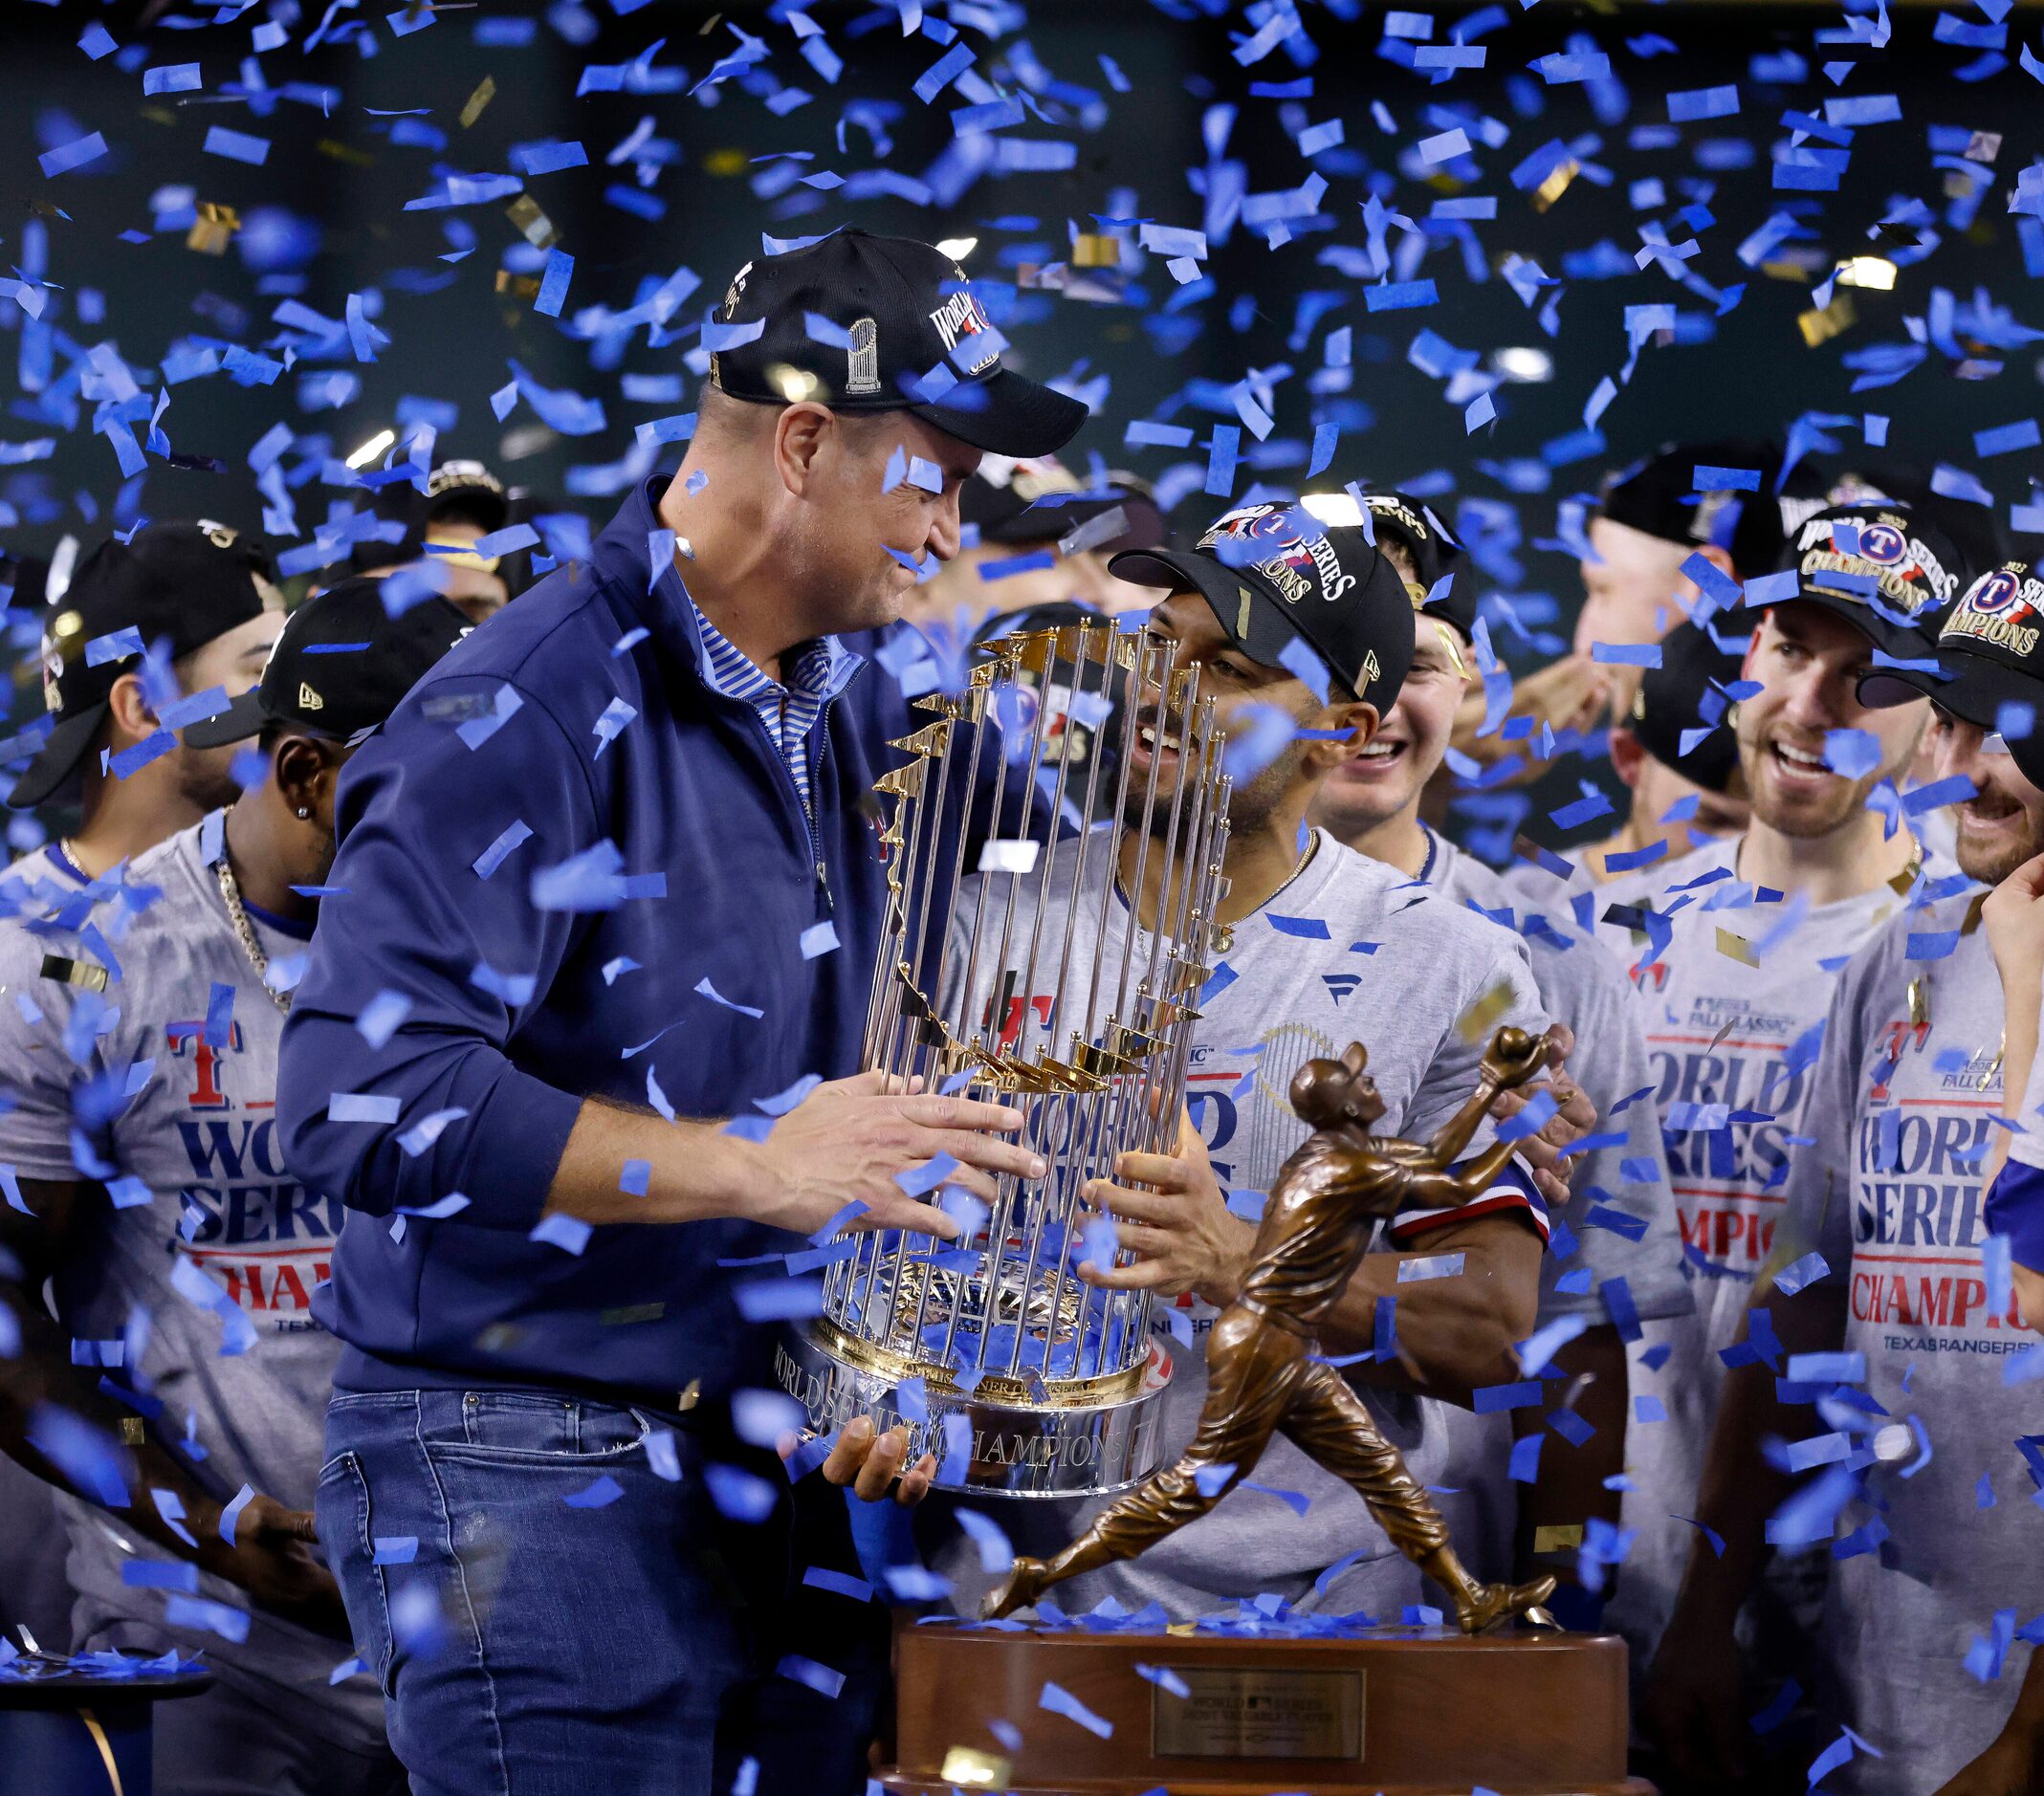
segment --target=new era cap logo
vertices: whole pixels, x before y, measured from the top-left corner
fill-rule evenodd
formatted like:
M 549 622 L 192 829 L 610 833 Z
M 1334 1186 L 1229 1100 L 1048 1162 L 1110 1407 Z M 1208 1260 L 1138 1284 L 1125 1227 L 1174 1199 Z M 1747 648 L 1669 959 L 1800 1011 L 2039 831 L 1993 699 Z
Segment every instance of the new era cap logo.
M 297 695 L 297 707 L 303 711 L 316 711 L 323 708 L 323 698 L 306 683 L 301 682 Z

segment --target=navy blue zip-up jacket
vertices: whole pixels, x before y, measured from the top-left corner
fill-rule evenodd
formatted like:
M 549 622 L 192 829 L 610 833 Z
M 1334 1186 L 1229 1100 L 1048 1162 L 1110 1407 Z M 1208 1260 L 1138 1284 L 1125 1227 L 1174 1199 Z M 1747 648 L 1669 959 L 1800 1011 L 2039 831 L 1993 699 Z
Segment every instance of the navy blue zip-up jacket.
M 771 1330 L 740 1320 L 725 1260 L 788 1250 L 788 1235 L 737 1220 L 597 1228 L 580 1255 L 530 1238 L 583 1097 L 648 1104 L 648 1073 L 680 1117 L 745 1115 L 810 1072 L 833 1079 L 856 1071 L 885 887 L 869 785 L 890 756 L 883 742 L 920 722 L 879 668 L 864 668 L 812 733 L 812 826 L 786 766 L 752 707 L 705 687 L 690 603 L 672 564 L 651 568 L 648 542 L 663 480 L 634 491 L 584 565 L 556 571 L 452 651 L 351 760 L 341 784 L 332 886 L 283 1037 L 277 1113 L 288 1164 L 310 1187 L 341 1196 L 351 1211 L 314 1311 L 346 1345 L 336 1381 L 344 1391 L 498 1383 L 572 1383 L 653 1398 L 700 1380 L 706 1396 L 766 1379 Z M 617 848 L 626 897 L 604 910 L 538 908 L 535 873 Z M 409 1002 L 394 1032 L 375 1047 L 355 1019 L 385 991 Z M 336 1120 L 333 1096 L 385 1098 L 396 1120 Z M 837 950 L 804 958 L 802 933 L 827 919 Z M 596 725 L 619 699 L 636 713 L 607 743 Z M 393 1212 L 425 1210 L 459 1193 L 468 1205 L 439 1218 Z M 343 1117 L 380 1107 L 342 1103 Z

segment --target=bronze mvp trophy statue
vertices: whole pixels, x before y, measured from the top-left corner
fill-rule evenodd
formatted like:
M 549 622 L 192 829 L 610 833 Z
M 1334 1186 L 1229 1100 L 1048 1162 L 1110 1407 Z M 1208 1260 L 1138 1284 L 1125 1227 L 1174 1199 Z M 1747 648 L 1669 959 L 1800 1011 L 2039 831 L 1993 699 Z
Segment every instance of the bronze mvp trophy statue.
M 1538 1074 L 1548 1043 L 1513 1029 L 1499 1030 L 1463 1108 L 1425 1145 L 1372 1135 L 1384 1111 L 1360 1045 L 1300 1068 L 1289 1097 L 1311 1134 L 1274 1181 L 1241 1293 L 1208 1336 L 1208 1395 L 1197 1436 L 1175 1464 L 1155 1473 L 1159 1350 L 1149 1345 L 1147 1293 L 1100 1291 L 1076 1280 L 1081 1189 L 1127 1149 L 1154 1149 L 1182 1101 L 1186 1057 L 1219 896 L 1229 786 L 1198 667 L 1174 670 L 1169 646 L 1101 626 L 1004 639 L 962 696 L 930 701 L 939 719 L 903 744 L 916 758 L 881 785 L 902 800 L 886 835 L 897 856 L 867 1062 L 1022 1106 L 1051 1170 L 1039 1181 L 1007 1181 L 982 1229 L 948 1247 L 861 1236 L 825 1280 L 824 1312 L 788 1346 L 780 1376 L 824 1431 L 865 1412 L 882 1428 L 909 1421 L 950 1488 L 1022 1497 L 1124 1494 L 1050 1561 L 1020 1558 L 986 1604 L 991 1620 L 1028 1607 L 1059 1581 L 1132 1555 L 1207 1511 L 1244 1478 L 1278 1431 L 1360 1493 L 1394 1543 L 1450 1593 L 1459 1631 L 1381 1628 L 1362 1635 L 1253 1636 L 1179 1629 L 1165 1633 L 936 1622 L 902 1629 L 897 1639 L 896 1763 L 879 1782 L 901 1796 L 978 1788 L 1116 1796 L 1257 1796 L 1271 1790 L 1430 1796 L 1484 1785 L 1506 1796 L 1611 1796 L 1648 1788 L 1626 1779 L 1626 1649 L 1614 1637 L 1506 1632 L 1553 1587 L 1479 1584 L 1455 1556 L 1440 1514 L 1314 1338 L 1384 1217 L 1480 1194 L 1511 1151 L 1501 1143 L 1451 1172 L 1497 1097 Z M 945 807 L 974 789 L 978 755 L 997 753 L 1028 782 L 999 793 L 1018 821 L 1039 775 L 1062 806 L 1072 763 L 1057 755 L 1052 670 L 1113 654 L 1132 677 L 1110 807 L 1100 805 L 1103 755 L 1091 756 L 1079 814 L 1101 821 L 1071 852 L 1118 856 L 1125 832 L 1168 858 L 1159 928 L 1145 942 L 1132 908 L 1111 896 L 1052 915 L 1049 865 L 1026 910 L 1016 902 L 1028 856 L 994 853 L 955 955 L 1005 967 L 1018 930 L 1064 931 L 1050 1003 L 1003 992 L 974 1018 L 975 977 L 944 977 L 945 918 L 932 916 L 938 857 L 964 870 Z M 1152 754 L 1146 792 L 1130 792 L 1133 734 L 1171 719 L 1181 769 L 1163 818 Z M 1010 696 L 1026 673 L 1039 679 L 1033 712 Z

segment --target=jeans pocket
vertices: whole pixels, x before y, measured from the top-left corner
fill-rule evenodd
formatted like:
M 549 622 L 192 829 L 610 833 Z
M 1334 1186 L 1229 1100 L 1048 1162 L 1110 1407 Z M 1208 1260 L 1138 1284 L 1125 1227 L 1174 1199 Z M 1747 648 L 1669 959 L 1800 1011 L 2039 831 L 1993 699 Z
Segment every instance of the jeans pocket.
M 369 1490 L 357 1455 L 345 1450 L 328 1460 L 321 1469 L 314 1506 L 319 1538 L 342 1596 L 356 1648 L 389 1697 L 393 1640 L 384 1570 L 376 1565 Z
M 632 1409 L 534 1392 L 473 1391 L 463 1393 L 458 1433 L 429 1432 L 428 1444 L 436 1456 L 450 1452 L 496 1459 L 540 1462 L 593 1462 L 619 1457 L 637 1450 L 650 1431 L 650 1418 Z

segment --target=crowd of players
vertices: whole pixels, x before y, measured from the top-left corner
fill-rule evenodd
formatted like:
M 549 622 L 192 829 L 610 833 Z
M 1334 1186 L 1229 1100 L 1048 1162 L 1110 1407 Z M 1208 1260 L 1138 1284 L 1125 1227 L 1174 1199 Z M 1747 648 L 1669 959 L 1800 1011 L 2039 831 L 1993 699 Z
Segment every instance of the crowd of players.
M 1204 1330 L 1225 1303 L 1255 1224 L 1220 1194 L 1264 1190 L 1298 1135 L 1278 1126 L 1291 1057 L 1362 1040 L 1397 1134 L 1423 1135 L 1464 1097 L 1475 1055 L 1455 1026 L 1470 1010 L 1573 1037 L 1524 1177 L 1466 1210 L 1407 1220 L 1325 1335 L 1392 1438 L 1431 1490 L 1477 1578 L 1556 1576 L 1565 1625 L 1618 1628 L 1633 1645 L 1643 1764 L 1674 1788 L 1794 1787 L 1843 1725 L 1860 1737 L 1851 1787 L 1874 1793 L 2033 1789 L 2044 1771 L 2044 1697 L 2018 1689 L 2032 1503 L 2010 1370 L 2022 1362 L 2026 1237 L 1990 1225 L 1987 1194 L 2007 1138 L 2034 1127 L 2035 874 L 2044 810 L 2044 585 L 1959 507 L 1879 469 L 1795 464 L 1764 443 L 1677 447 L 1612 477 L 1581 540 L 1584 597 L 1572 653 L 1502 686 L 1470 559 L 1424 501 L 1354 486 L 1302 502 L 1339 552 L 1389 558 L 1418 620 L 1413 658 L 1361 749 L 1309 738 L 1341 701 L 1222 630 L 1189 644 L 1233 706 L 1276 706 L 1306 732 L 1235 792 L 1233 983 L 1200 1019 L 1186 1137 L 1118 1208 L 1178 1366 L 1172 1414 L 1191 1428 Z M 1 1503 L 13 1518 L 54 1501 L 64 1537 L 11 1526 L 0 1607 L 46 1648 L 207 1649 L 216 1688 L 158 1717 L 168 1788 L 370 1791 L 403 1786 L 385 1737 L 378 1651 L 348 1624 L 311 1531 L 335 1346 L 310 1313 L 344 1213 L 285 1164 L 275 1117 L 278 1040 L 334 859 L 335 795 L 346 758 L 443 651 L 519 597 L 525 555 L 488 553 L 520 503 L 477 464 L 451 463 L 384 499 L 387 526 L 290 612 L 260 545 L 208 521 L 151 523 L 64 570 L 16 561 L 13 607 L 42 607 L 50 727 L 15 746 L 14 809 L 76 819 L 0 881 L 0 1157 L 9 1171 L 0 1283 L 17 1339 L 0 1362 Z M 1089 488 L 1053 460 L 986 457 L 963 488 L 958 553 L 909 598 L 909 620 L 941 659 L 1001 631 L 1156 605 L 1172 532 L 1139 480 Z M 1396 1622 L 1441 1601 L 1352 1491 L 1280 1441 L 1257 1478 L 1306 1507 L 1235 1491 L 1163 1548 L 1076 1585 L 1072 1608 L 1106 1598 L 1183 1620 L 1257 1597 Z M 1608 839 L 1567 859 L 1530 843 L 1494 868 L 1442 833 L 1454 792 L 1521 785 L 1601 734 L 1629 804 Z M 919 1547 L 969 1610 L 984 1582 L 978 1545 L 928 1506 Z M 1040 700 L 1066 710 L 1066 755 L 1115 753 L 1114 690 L 1085 704 L 1049 670 Z M 1042 1504 L 1012 1526 L 1018 1550 L 1055 1546 L 1085 1514 Z M 1252 920 L 1266 910 L 1330 923 L 1333 961 Z M 424 567 L 440 593 L 390 616 L 378 582 Z M 164 1555 L 197 1571 L 183 1583 L 135 1572 Z

